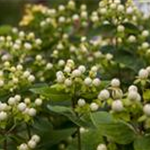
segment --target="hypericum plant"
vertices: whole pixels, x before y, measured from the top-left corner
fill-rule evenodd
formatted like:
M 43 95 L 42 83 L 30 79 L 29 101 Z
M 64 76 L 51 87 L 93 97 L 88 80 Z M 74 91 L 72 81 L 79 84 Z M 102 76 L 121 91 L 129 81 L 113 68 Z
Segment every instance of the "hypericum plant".
M 149 150 L 150 109 L 150 91 L 149 87 L 150 77 L 150 63 L 149 59 L 150 51 L 149 40 L 150 36 L 149 34 L 150 30 L 148 25 L 149 17 L 145 17 L 135 6 L 131 0 L 123 3 L 119 0 L 103 0 L 98 4 L 98 8 L 90 12 L 88 8 L 84 3 L 80 7 L 72 0 L 65 5 L 59 5 L 58 8 L 50 8 L 40 5 L 27 5 L 25 15 L 20 23 L 21 29 L 7 26 L 0 27 L 0 148 L 4 150 L 30 150 L 34 149 L 39 150 L 120 150 Z

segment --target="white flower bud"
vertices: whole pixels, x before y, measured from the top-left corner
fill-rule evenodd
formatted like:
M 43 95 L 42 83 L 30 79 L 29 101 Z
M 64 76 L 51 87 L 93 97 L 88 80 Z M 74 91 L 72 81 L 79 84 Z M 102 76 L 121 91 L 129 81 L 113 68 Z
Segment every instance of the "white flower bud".
M 122 25 L 119 25 L 117 28 L 118 33 L 119 32 L 123 32 L 125 29 L 126 28 Z
M 103 100 L 107 100 L 110 96 L 110 94 L 108 90 L 105 89 L 101 91 L 98 96 L 98 99 Z
M 111 80 L 111 86 L 114 87 L 119 87 L 120 85 L 120 80 L 116 78 L 115 78 Z
M 79 69 L 76 69 L 72 71 L 72 75 L 75 77 L 80 77 L 82 73 L 81 72 Z
M 34 140 L 30 140 L 28 143 L 29 148 L 34 149 L 35 148 L 37 144 Z
M 15 97 L 14 97 L 17 102 L 19 102 L 21 100 L 21 96 L 19 95 L 15 95 Z
M 86 69 L 85 66 L 81 65 L 77 68 L 83 73 L 87 70 Z
M 31 140 L 36 142 L 37 143 L 41 142 L 40 141 L 40 136 L 36 135 L 33 135 L 31 139 Z
M 22 102 L 20 103 L 19 103 L 17 107 L 19 111 L 23 111 L 21 112 L 25 111 L 26 107 L 26 104 Z
M 117 9 L 119 12 L 123 12 L 124 10 L 124 6 L 121 4 L 119 4 L 117 8 Z
M 144 30 L 142 33 L 142 37 L 148 37 L 149 35 L 149 31 L 148 30 Z
M 143 108 L 143 110 L 146 116 L 147 115 L 149 118 L 150 114 L 150 104 L 146 104 Z
M 130 35 L 128 39 L 129 42 L 132 43 L 136 42 L 136 37 L 134 35 Z
M 147 70 L 145 69 L 141 69 L 138 74 L 139 78 L 142 79 L 147 79 L 149 74 Z
M 66 66 L 64 69 L 64 72 L 69 73 L 71 72 L 71 68 Z
M 16 69 L 17 67 L 17 70 L 21 71 L 23 68 L 24 67 L 20 64 L 18 65 L 17 65 Z
M 84 99 L 79 99 L 77 103 L 79 105 L 77 106 L 83 107 L 86 103 Z
M 71 79 L 66 79 L 64 83 L 67 87 L 68 85 L 68 87 L 72 85 L 72 83 Z
M 143 49 L 147 49 L 149 47 L 149 43 L 148 42 L 144 42 L 143 44 L 142 42 L 142 47 Z
M 32 45 L 29 43 L 24 43 L 24 45 L 25 49 L 30 50 L 32 49 Z
M 105 144 L 99 144 L 97 148 L 97 150 L 107 150 L 107 148 Z
M 37 61 L 41 61 L 42 60 L 42 56 L 41 55 L 37 55 L 36 58 Z
M 0 111 L 4 111 L 7 110 L 8 106 L 6 103 L 1 103 L 0 101 Z
M 23 74 L 23 77 L 28 78 L 30 76 L 30 72 L 29 71 L 25 71 Z
M 138 94 L 136 91 L 129 91 L 128 95 L 128 99 L 133 101 L 137 100 Z
M 137 92 L 138 90 L 138 89 L 135 85 L 131 85 L 128 89 L 128 92 L 134 91 Z
M 64 23 L 66 20 L 67 19 L 63 16 L 60 16 L 58 19 L 59 24 L 60 23 Z
M 29 146 L 28 148 L 27 144 L 24 143 L 20 145 L 18 149 L 21 150 L 29 150 Z
M 109 60 L 111 60 L 113 57 L 113 55 L 109 53 L 106 54 L 106 59 Z
M 65 6 L 63 5 L 59 5 L 58 9 L 60 10 L 58 11 L 64 11 L 65 10 Z
M 51 63 L 47 63 L 46 68 L 48 70 L 52 69 L 53 68 L 53 64 Z
M 68 7 L 72 9 L 73 8 L 75 7 L 75 2 L 72 0 L 70 0 L 68 3 Z
M 62 75 L 58 75 L 56 80 L 57 80 L 58 83 L 63 83 L 65 79 L 66 78 Z
M 42 104 L 42 99 L 38 98 L 35 100 L 35 103 L 37 106 L 41 106 Z
M 36 39 L 35 42 L 37 45 L 41 45 L 42 44 L 42 40 L 40 39 Z
M 93 78 L 92 84 L 97 87 L 98 86 L 99 86 L 101 82 L 99 78 L 95 78 L 94 80 Z
M 72 20 L 75 21 L 79 20 L 79 15 L 78 14 L 74 14 L 72 17 Z
M 16 99 L 12 97 L 11 96 L 8 100 L 8 104 L 11 105 L 17 104 L 16 103 Z
M 32 108 L 31 107 L 28 111 L 28 114 L 33 117 L 34 116 L 36 115 L 36 109 Z
M 59 60 L 58 65 L 59 66 L 64 66 L 65 65 L 65 61 L 63 60 Z
M 30 82 L 34 82 L 35 80 L 35 79 L 34 75 L 29 75 L 28 80 Z
M 0 114 L 0 121 L 3 121 L 7 119 L 7 113 L 3 111 L 1 111 Z
M 102 15 L 106 14 L 107 10 L 106 8 L 102 8 L 101 7 L 100 12 Z
M 111 3 L 113 4 L 110 4 L 110 8 L 114 10 L 118 7 L 117 6 L 115 3 Z
M 114 102 L 113 100 L 112 106 L 112 110 L 116 112 L 119 112 L 123 110 L 123 105 L 121 100 L 115 100 Z
M 99 107 L 98 104 L 97 104 L 93 102 L 90 104 L 90 107 L 91 111 L 97 111 Z
M 133 12 L 133 8 L 132 7 L 128 7 L 126 10 L 127 15 L 128 14 L 132 14 Z
M 85 85 L 90 86 L 92 83 L 92 79 L 90 77 L 86 77 L 88 78 L 85 78 L 84 83 Z
M 19 33 L 19 37 L 22 38 L 26 35 L 25 34 L 24 31 L 20 31 Z

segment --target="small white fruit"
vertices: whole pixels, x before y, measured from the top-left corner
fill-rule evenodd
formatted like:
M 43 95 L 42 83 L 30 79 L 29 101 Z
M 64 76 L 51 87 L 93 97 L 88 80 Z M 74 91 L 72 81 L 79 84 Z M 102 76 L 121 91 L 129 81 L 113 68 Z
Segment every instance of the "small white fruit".
M 85 78 L 84 83 L 85 85 L 90 86 L 92 83 L 92 79 L 90 77 L 86 77 L 88 78 Z
M 149 74 L 147 70 L 145 69 L 141 69 L 138 74 L 139 78 L 143 79 L 147 79 Z
M 138 89 L 135 85 L 131 85 L 130 87 L 129 85 L 128 92 L 134 91 L 137 92 L 138 90 Z
M 30 140 L 28 143 L 28 146 L 32 149 L 34 149 L 35 148 L 37 144 L 34 140 Z
M 29 148 L 27 144 L 24 143 L 19 146 L 19 150 L 28 150 Z
M 145 37 L 149 36 L 149 31 L 148 30 L 144 30 L 142 33 L 142 36 Z
M 143 110 L 145 114 L 145 115 L 150 116 L 150 104 L 146 104 L 143 108 Z
M 105 100 L 109 98 L 110 96 L 110 94 L 108 90 L 105 89 L 101 91 L 98 96 L 98 99 L 103 100 Z
M 123 105 L 121 100 L 115 100 L 114 102 L 113 100 L 112 106 L 112 110 L 116 112 L 119 112 L 123 110 Z
M 114 87 L 119 87 L 120 85 L 120 80 L 116 78 L 115 78 L 111 80 L 111 86 Z
M 93 78 L 92 84 L 95 86 L 99 86 L 101 82 L 99 78 L 95 78 L 94 80 Z
M 71 87 L 72 83 L 71 79 L 66 79 L 64 82 L 65 85 L 69 87 L 70 85 Z
M 19 103 L 17 107 L 19 111 L 25 111 L 26 107 L 26 104 L 22 102 L 20 103 Z
M 36 109 L 32 108 L 31 107 L 28 111 L 28 114 L 33 117 L 34 116 L 36 115 Z
M 7 119 L 7 113 L 3 111 L 1 111 L 0 114 L 0 121 L 3 121 Z
M 99 107 L 98 104 L 97 104 L 93 102 L 90 104 L 90 107 L 91 111 L 97 111 Z
M 138 94 L 136 91 L 129 91 L 128 95 L 128 99 L 133 101 L 137 100 Z
M 83 107 L 86 103 L 84 99 L 79 99 L 77 103 L 79 105 L 77 106 Z
M 33 135 L 31 139 L 32 140 L 36 142 L 36 143 L 40 142 L 40 136 L 36 135 Z
M 107 150 L 107 148 L 105 144 L 99 144 L 97 148 L 97 150 Z
M 75 77 L 80 77 L 82 73 L 81 72 L 79 69 L 75 69 L 74 71 L 73 69 L 72 75 Z
M 122 25 L 119 25 L 117 28 L 118 33 L 119 32 L 123 32 L 125 29 L 126 28 Z
M 38 98 L 35 100 L 35 103 L 37 106 L 41 106 L 42 104 L 42 99 Z

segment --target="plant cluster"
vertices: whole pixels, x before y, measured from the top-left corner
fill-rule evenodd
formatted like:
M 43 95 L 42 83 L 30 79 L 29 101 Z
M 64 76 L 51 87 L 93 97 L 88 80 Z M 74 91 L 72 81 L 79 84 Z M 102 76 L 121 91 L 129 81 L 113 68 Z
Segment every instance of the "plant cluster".
M 58 8 L 50 8 L 40 5 L 27 5 L 25 9 L 25 14 L 17 27 L 4 26 L 0 27 L 0 148 L 4 150 L 30 150 L 34 149 L 39 150 L 134 150 L 150 150 L 150 129 L 150 59 L 150 29 L 148 23 L 150 17 L 141 13 L 131 0 L 123 3 L 119 0 L 104 0 L 100 1 L 96 9 L 90 12 L 88 8 L 84 3 L 80 7 L 72 0 L 65 5 L 59 5 Z

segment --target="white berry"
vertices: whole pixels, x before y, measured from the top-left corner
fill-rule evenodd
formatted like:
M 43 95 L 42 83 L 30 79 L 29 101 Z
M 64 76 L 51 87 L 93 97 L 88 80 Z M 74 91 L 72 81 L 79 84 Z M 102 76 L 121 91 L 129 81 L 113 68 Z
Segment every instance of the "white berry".
M 109 98 L 110 96 L 110 94 L 108 90 L 105 89 L 101 91 L 98 96 L 98 99 L 103 100 L 105 100 Z
M 99 107 L 98 104 L 97 104 L 93 102 L 90 104 L 90 107 L 91 111 L 97 111 Z
M 145 114 L 145 115 L 150 116 L 150 104 L 146 104 L 143 108 L 143 110 Z
M 79 105 L 77 106 L 83 107 L 86 103 L 84 99 L 79 99 L 77 103 Z
M 121 100 L 115 100 L 114 102 L 113 100 L 112 106 L 112 110 L 116 112 L 119 112 L 123 110 L 123 105 Z

